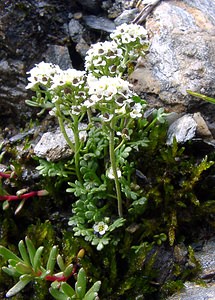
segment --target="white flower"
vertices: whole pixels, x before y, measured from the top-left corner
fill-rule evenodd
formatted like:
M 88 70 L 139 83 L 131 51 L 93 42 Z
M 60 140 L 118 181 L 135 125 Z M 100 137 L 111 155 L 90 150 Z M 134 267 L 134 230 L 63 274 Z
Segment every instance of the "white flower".
M 85 72 L 74 69 L 69 69 L 65 70 L 61 70 L 54 75 L 52 79 L 52 82 L 51 89 L 54 89 L 60 86 L 64 86 L 66 84 L 70 84 L 74 87 L 78 87 L 82 85 L 84 83 L 85 79 Z
M 116 29 L 110 36 L 111 38 L 119 44 L 126 44 L 137 41 L 141 44 L 141 43 L 146 41 L 147 39 L 147 32 L 143 27 L 143 26 L 135 24 L 128 24 L 124 23 L 116 28 Z
M 105 113 L 99 116 L 100 118 L 101 119 L 105 122 L 110 122 L 113 117 L 113 115 L 111 114 Z
M 56 96 L 52 97 L 52 101 L 51 99 L 52 103 L 58 102 L 57 101 L 59 100 L 59 96 L 54 95 Z
M 71 110 L 71 114 L 76 115 L 80 115 L 81 111 L 81 106 L 79 105 L 75 106 L 72 106 Z
M 101 100 L 102 100 L 102 96 L 100 95 L 96 96 L 98 95 L 93 94 L 93 95 L 89 97 L 91 98 L 89 98 L 81 105 L 84 106 L 87 108 L 93 107 L 98 102 Z
M 96 233 L 99 233 L 99 235 L 104 235 L 108 228 L 108 225 L 102 221 L 97 223 L 95 224 L 94 224 L 93 228 Z
M 107 177 L 110 179 L 115 179 L 113 172 L 112 166 L 110 169 L 109 167 L 109 170 L 107 172 Z M 117 176 L 119 179 L 122 175 L 121 171 L 118 169 L 117 170 Z
M 55 106 L 54 108 L 53 108 L 49 111 L 49 115 L 54 116 L 56 116 L 57 112 L 57 110 Z
M 26 73 L 31 75 L 28 78 L 28 82 L 29 80 L 28 86 L 27 84 L 26 89 L 30 89 L 34 87 L 37 83 L 44 85 L 42 86 L 46 86 L 50 81 L 56 73 L 60 71 L 60 67 L 56 65 L 50 63 L 46 63 L 42 61 L 38 64 L 34 65 L 36 66 Z
M 131 118 L 138 118 L 142 117 L 142 112 L 141 114 L 142 109 L 142 105 L 139 103 L 134 103 L 136 104 L 132 107 L 132 111 L 130 113 Z

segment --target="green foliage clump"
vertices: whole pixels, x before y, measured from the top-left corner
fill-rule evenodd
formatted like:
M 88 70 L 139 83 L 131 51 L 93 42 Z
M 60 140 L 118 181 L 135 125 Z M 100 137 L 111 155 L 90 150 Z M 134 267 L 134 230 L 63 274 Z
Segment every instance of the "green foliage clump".
M 91 300 L 95 299 L 100 288 L 100 283 L 98 280 L 88 291 L 86 290 L 87 284 L 87 275 L 82 267 L 78 272 L 77 267 L 77 263 L 66 265 L 62 257 L 58 252 L 58 248 L 54 245 L 50 251 L 47 262 L 45 263 L 42 258 L 44 248 L 42 245 L 36 249 L 34 245 L 30 239 L 26 236 L 25 241 L 21 240 L 18 245 L 20 256 L 20 258 L 11 251 L 3 246 L 0 246 L 0 254 L 8 263 L 8 267 L 3 267 L 3 271 L 9 275 L 14 277 L 18 277 L 19 281 L 6 293 L 6 297 L 12 297 L 22 290 L 32 281 L 35 283 L 38 281 L 51 281 L 52 283 L 49 290 L 51 295 L 57 300 L 61 299 L 63 300 L 70 299 Z M 74 289 L 66 282 L 70 277 L 77 273 L 77 280 Z M 55 266 L 57 264 L 61 272 L 55 272 Z M 77 259 L 81 256 L 78 252 Z

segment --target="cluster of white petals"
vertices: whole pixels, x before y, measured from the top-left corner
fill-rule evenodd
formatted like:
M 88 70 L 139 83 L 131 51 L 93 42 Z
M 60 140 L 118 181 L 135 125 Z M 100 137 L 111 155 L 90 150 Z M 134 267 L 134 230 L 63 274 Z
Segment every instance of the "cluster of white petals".
M 110 170 L 107 171 L 107 177 L 110 179 L 115 179 L 115 176 L 114 176 L 112 167 L 108 169 Z M 122 175 L 121 170 L 117 169 L 117 176 L 119 179 Z
M 142 112 L 143 106 L 139 103 L 134 103 L 136 104 L 132 107 L 132 111 L 130 113 L 131 118 L 138 118 L 142 117 Z
M 93 228 L 96 234 L 97 233 L 100 235 L 104 235 L 108 228 L 108 225 L 102 221 L 100 222 L 99 222 L 95 224 L 94 224 Z
M 85 59 L 85 67 L 88 71 L 92 65 L 94 67 L 104 66 L 107 64 L 107 60 L 117 58 L 115 57 L 122 58 L 122 53 L 123 53 L 122 49 L 120 49 L 115 41 L 106 41 L 104 42 L 99 42 L 95 44 L 94 43 L 88 51 Z
M 26 89 L 32 89 L 38 84 L 40 84 L 44 86 L 46 86 L 51 83 L 50 82 L 56 73 L 60 72 L 61 71 L 60 67 L 51 63 L 46 63 L 43 61 L 38 64 L 34 65 L 36 66 L 26 73 L 31 75 L 28 78 L 29 83 L 28 84 L 26 87 Z
M 132 91 L 130 90 L 131 84 L 127 81 L 119 77 L 114 77 L 102 76 L 102 77 L 98 79 L 92 80 L 92 76 L 89 83 L 89 93 L 90 97 L 94 103 L 99 101 L 102 100 L 108 101 L 119 98 L 120 95 L 126 99 L 127 99 L 132 96 Z
M 80 71 L 75 69 L 72 69 L 62 70 L 60 68 L 59 72 L 56 72 L 52 79 L 52 82 L 51 89 L 54 89 L 60 86 L 63 86 L 67 84 L 71 85 L 74 87 L 78 87 L 83 85 L 85 80 L 85 73 L 84 71 Z
M 141 44 L 147 40 L 147 32 L 144 28 L 143 26 L 135 24 L 126 24 L 124 23 L 116 28 L 116 30 L 112 33 L 111 33 L 110 37 L 120 45 L 121 44 L 127 44 L 137 42 Z

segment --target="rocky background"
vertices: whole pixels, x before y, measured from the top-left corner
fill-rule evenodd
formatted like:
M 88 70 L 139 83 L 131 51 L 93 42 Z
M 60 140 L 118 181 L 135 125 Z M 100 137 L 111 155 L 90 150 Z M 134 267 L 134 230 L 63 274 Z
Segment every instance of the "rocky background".
M 137 6 L 138 1 L 112 0 L 46 0 L 42 1 L 34 0 L 0 0 L 0 125 L 3 130 L 12 124 L 18 129 L 31 119 L 35 111 L 25 104 L 25 100 L 31 97 L 31 93 L 24 88 L 27 84 L 26 73 L 37 63 L 44 61 L 58 64 L 65 69 L 72 67 L 82 70 L 85 54 L 91 44 L 100 41 L 105 41 L 112 30 L 118 25 L 125 22 L 131 23 L 144 5 Z M 172 112 L 172 118 L 169 133 L 169 143 L 171 143 L 171 136 L 177 135 L 179 126 L 183 135 L 177 137 L 179 141 L 183 142 L 199 135 L 214 148 L 215 126 L 214 117 L 215 105 L 197 99 L 186 93 L 187 89 L 215 97 L 215 0 L 161 0 L 142 24 L 146 27 L 149 33 L 151 45 L 150 51 L 144 60 L 139 58 L 137 66 L 130 78 L 136 92 L 147 100 L 152 107 L 165 107 L 167 111 Z M 191 299 L 191 295 L 187 298 L 182 295 L 180 299 Z M 214 274 L 214 269 L 210 272 Z

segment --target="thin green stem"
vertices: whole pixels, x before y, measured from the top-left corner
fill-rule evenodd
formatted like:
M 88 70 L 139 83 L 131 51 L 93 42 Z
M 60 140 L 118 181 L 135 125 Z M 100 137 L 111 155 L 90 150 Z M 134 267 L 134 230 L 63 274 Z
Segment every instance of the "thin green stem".
M 91 124 L 92 122 L 92 112 L 90 108 L 87 109 L 88 123 Z
M 60 129 L 67 143 L 73 152 L 75 152 L 75 147 L 71 140 L 70 139 L 66 131 L 63 120 L 60 110 L 60 108 L 58 104 L 56 104 L 58 119 L 58 124 L 59 122 Z
M 82 176 L 80 170 L 80 142 L 79 131 L 78 124 L 79 126 L 79 121 L 77 116 L 76 115 L 73 119 L 73 130 L 75 145 L 74 157 L 75 159 L 75 166 L 76 172 L 79 182 L 83 183 Z
M 114 178 L 116 191 L 117 196 L 118 208 L 118 213 L 119 217 L 121 217 L 123 216 L 122 209 L 122 200 L 120 183 L 118 177 L 117 170 L 115 153 L 114 144 L 114 138 L 115 134 L 114 127 L 114 117 L 111 122 L 110 130 L 109 143 L 109 151 L 111 166 Z
M 116 148 L 114 149 L 115 153 L 119 148 L 121 148 L 125 141 L 125 139 L 123 138 Z
M 61 114 L 60 107 L 58 103 L 56 103 L 56 105 L 58 120 L 60 128 L 61 131 L 67 143 L 71 149 L 74 153 L 75 163 L 75 169 L 77 177 L 80 182 L 82 182 L 82 177 L 80 171 L 80 142 L 78 124 L 78 118 L 74 120 L 72 128 L 74 136 L 74 139 L 75 143 L 72 142 L 67 133 L 64 125 L 63 118 Z

